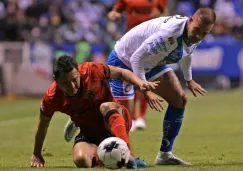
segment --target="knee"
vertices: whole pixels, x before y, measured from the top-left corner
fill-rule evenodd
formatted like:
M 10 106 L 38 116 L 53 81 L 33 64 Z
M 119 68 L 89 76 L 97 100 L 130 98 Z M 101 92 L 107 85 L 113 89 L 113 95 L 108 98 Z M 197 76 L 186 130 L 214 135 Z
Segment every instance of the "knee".
M 119 113 L 121 109 L 120 105 L 112 102 L 104 102 L 106 103 L 102 103 L 100 106 L 100 111 L 104 117 L 105 117 L 105 116 L 109 111 L 113 110 L 117 110 L 118 114 Z
M 183 109 L 186 105 L 188 101 L 188 97 L 186 93 L 183 92 L 180 96 L 180 104 L 182 108 L 183 106 Z
M 81 153 L 73 157 L 73 160 L 75 164 L 78 168 L 91 168 L 92 166 L 92 160 L 93 159 L 89 158 L 89 156 L 85 154 L 81 154 Z
M 188 101 L 188 97 L 186 93 L 182 92 L 183 93 L 179 94 L 174 102 L 173 104 L 172 102 L 173 106 L 180 108 L 185 108 Z

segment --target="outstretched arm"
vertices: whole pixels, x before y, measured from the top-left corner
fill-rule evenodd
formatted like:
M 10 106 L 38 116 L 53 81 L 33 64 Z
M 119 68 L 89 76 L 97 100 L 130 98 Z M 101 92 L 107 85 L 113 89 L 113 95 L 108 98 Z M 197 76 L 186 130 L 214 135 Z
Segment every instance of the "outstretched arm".
M 164 109 L 161 98 L 158 98 L 160 97 L 151 91 L 149 91 L 154 89 L 158 86 L 159 82 L 160 81 L 150 82 L 149 82 L 142 80 L 136 76 L 133 72 L 130 71 L 125 69 L 119 68 L 113 66 L 109 66 L 110 70 L 110 78 L 116 79 L 120 79 L 125 81 L 137 87 L 143 92 L 146 99 L 146 100 L 151 108 L 157 110 L 157 111 L 161 111 Z
M 43 167 L 45 162 L 43 158 L 41 153 L 44 141 L 46 136 L 50 121 L 51 121 L 51 117 L 49 117 L 45 116 L 41 113 L 38 121 L 35 135 L 34 150 L 31 159 L 31 167 Z
M 129 70 L 112 66 L 109 65 L 110 71 L 110 78 L 113 79 L 120 79 L 125 81 L 137 87 L 142 91 L 145 91 L 155 89 L 158 85 L 159 81 L 151 82 L 149 82 L 142 80 L 135 75 L 134 73 Z

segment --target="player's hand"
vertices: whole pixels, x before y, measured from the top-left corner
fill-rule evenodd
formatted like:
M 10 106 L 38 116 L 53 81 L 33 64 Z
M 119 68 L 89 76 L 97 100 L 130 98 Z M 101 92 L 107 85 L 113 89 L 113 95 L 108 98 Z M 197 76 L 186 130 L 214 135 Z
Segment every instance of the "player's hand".
M 164 110 L 163 103 L 162 105 L 163 100 L 156 94 L 150 91 L 146 91 L 145 93 L 144 91 L 144 95 L 147 102 L 151 108 L 156 110 L 157 111 L 162 112 L 160 111 Z
M 31 158 L 31 167 L 44 167 L 45 161 L 43 157 L 41 156 L 43 155 L 37 155 L 33 154 Z
M 161 81 L 148 82 L 150 81 L 144 81 L 140 84 L 139 89 L 142 91 L 148 91 L 156 89 L 156 88 L 160 82 Z
M 109 12 L 107 16 L 109 20 L 113 21 L 114 22 L 118 21 L 119 19 L 120 21 L 121 15 L 122 14 L 116 11 L 112 10 L 113 11 Z
M 196 92 L 202 95 L 203 96 L 208 92 L 197 83 L 193 80 L 187 82 L 187 86 L 196 98 L 197 96 Z

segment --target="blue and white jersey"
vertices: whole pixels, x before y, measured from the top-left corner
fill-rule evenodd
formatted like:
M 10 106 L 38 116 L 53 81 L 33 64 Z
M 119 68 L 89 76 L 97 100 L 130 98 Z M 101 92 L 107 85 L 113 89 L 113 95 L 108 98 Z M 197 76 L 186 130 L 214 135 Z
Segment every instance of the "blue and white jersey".
M 147 21 L 135 27 L 125 34 L 121 39 L 117 41 L 114 48 L 117 54 L 119 59 L 126 65 L 139 77 L 144 80 L 146 80 L 145 73 L 149 72 L 153 68 L 157 66 L 167 65 L 165 64 L 179 63 L 183 71 L 185 79 L 188 81 L 192 79 L 191 64 L 191 54 L 198 44 L 194 44 L 188 47 L 183 40 L 183 34 L 188 18 L 189 17 L 183 17 L 179 15 L 174 15 L 176 16 L 161 17 Z

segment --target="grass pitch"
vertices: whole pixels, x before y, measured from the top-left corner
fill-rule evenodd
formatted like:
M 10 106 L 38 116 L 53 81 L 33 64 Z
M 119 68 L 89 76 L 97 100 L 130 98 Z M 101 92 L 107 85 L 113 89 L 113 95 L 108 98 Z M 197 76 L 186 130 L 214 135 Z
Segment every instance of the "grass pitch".
M 173 150 L 175 154 L 185 160 L 193 163 L 193 166 L 186 167 L 176 166 L 155 166 L 154 161 L 160 146 L 162 125 L 161 125 L 164 113 L 155 112 L 149 109 L 147 119 L 147 130 L 135 132 L 130 134 L 133 149 L 135 154 L 149 163 L 151 167 L 138 170 L 159 171 L 195 171 L 199 170 L 208 171 L 223 171 L 243 170 L 243 91 L 238 91 L 218 92 L 209 92 L 207 96 L 195 98 L 191 96 L 187 107 L 181 132 L 176 141 Z M 0 169 L 5 171 L 10 170 L 35 170 L 39 168 L 30 168 L 30 159 L 33 148 L 33 144 L 35 128 L 39 113 L 39 109 L 40 99 L 26 99 L 9 101 L 1 99 L 0 104 Z M 56 113 L 51 122 L 45 143 L 43 152 L 46 163 L 45 167 L 40 170 L 55 171 L 86 170 L 88 169 L 80 169 L 76 168 L 72 161 L 71 151 L 73 144 L 65 142 L 63 138 L 63 129 L 68 117 L 60 113 Z M 105 169 L 89 169 L 92 170 L 107 170 Z

